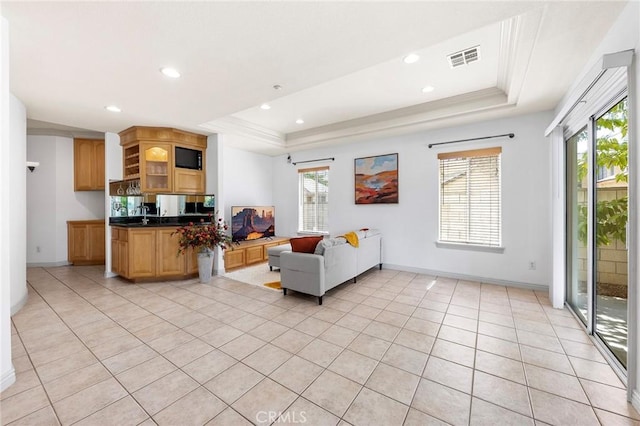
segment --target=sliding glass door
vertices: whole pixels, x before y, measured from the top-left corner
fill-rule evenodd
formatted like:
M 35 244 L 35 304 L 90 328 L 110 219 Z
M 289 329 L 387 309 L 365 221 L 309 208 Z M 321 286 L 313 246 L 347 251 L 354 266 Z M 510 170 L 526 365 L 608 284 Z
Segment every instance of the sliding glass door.
M 587 176 L 588 141 L 586 126 L 566 141 L 567 174 L 566 183 L 567 213 L 566 233 L 567 237 L 566 245 L 567 249 L 567 301 L 577 315 L 584 324 L 588 325 L 589 310 L 588 297 L 588 273 L 587 242 L 587 196 L 589 188 L 589 180 Z
M 627 359 L 627 333 L 628 255 L 626 246 L 628 209 L 628 184 L 627 101 L 625 97 L 595 120 L 595 138 L 596 144 L 594 168 L 595 187 L 594 196 L 594 249 L 595 260 L 594 277 L 595 331 L 622 364 L 626 367 Z
M 624 368 L 627 363 L 627 336 L 628 254 L 626 245 L 628 210 L 628 173 L 627 100 L 625 96 L 609 104 L 606 108 L 590 117 L 586 126 L 566 140 L 567 258 L 567 302 L 585 325 L 588 331 L 598 336 Z

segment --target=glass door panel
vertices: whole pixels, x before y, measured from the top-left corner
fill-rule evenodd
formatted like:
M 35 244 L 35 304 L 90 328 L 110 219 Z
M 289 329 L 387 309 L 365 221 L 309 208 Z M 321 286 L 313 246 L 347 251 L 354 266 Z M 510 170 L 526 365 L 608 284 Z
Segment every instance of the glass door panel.
M 589 186 L 589 180 L 587 176 L 588 158 L 588 135 L 585 127 L 569 139 L 566 144 L 566 182 L 567 194 L 566 198 L 567 206 L 566 225 L 567 275 L 566 279 L 567 287 L 567 301 L 584 324 L 588 325 L 588 292 L 587 287 L 588 279 L 587 222 L 587 198 Z
M 627 326 L 628 252 L 626 243 L 628 186 L 628 174 L 627 99 L 625 98 L 615 105 L 595 121 L 595 135 L 596 143 L 594 177 L 595 184 L 594 203 L 594 244 L 595 248 L 594 277 L 595 331 L 625 368 L 627 361 Z

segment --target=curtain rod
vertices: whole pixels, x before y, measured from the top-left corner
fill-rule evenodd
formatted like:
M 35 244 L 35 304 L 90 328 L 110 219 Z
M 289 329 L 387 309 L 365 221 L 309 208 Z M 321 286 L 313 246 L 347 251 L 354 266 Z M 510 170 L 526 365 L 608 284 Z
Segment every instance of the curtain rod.
M 306 160 L 304 161 L 292 162 L 293 166 L 294 165 L 305 163 L 316 162 L 321 161 L 325 161 L 329 160 L 331 161 L 335 161 L 335 159 L 334 157 L 330 157 L 328 158 L 324 158 L 312 160 Z
M 495 135 L 491 136 L 479 137 L 467 139 L 456 140 L 452 141 L 444 142 L 430 144 L 429 143 L 428 148 L 432 148 L 433 146 L 449 144 L 463 142 L 481 140 L 494 138 L 507 137 L 512 138 L 516 135 L 513 133 L 509 133 L 507 134 Z

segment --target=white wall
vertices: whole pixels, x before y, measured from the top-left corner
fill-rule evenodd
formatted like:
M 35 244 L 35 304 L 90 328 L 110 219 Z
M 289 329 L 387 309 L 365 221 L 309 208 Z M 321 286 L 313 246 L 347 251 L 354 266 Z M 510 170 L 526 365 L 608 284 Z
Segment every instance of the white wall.
M 635 59 L 629 70 L 629 82 L 628 93 L 630 118 L 629 123 L 629 217 L 628 229 L 629 233 L 628 243 L 629 253 L 629 284 L 637 283 L 640 260 L 640 251 L 637 246 L 640 239 L 640 223 L 638 213 L 638 200 L 640 200 L 640 182 L 638 178 L 640 170 L 640 150 L 637 145 L 638 137 L 638 125 L 640 121 L 640 110 L 638 106 L 640 71 L 638 64 L 638 55 L 640 55 L 640 3 L 632 1 L 627 5 L 591 57 L 571 88 L 556 108 L 556 112 L 560 111 L 568 100 L 577 93 L 583 92 L 591 81 L 595 66 L 600 60 L 602 55 L 631 49 L 635 51 Z M 640 293 L 635 285 L 630 285 L 628 292 L 628 347 L 627 380 L 628 396 L 636 409 L 640 411 L 640 390 L 637 386 L 640 382 L 640 369 L 638 369 L 638 342 L 640 338 L 640 331 L 637 324 L 640 319 Z M 565 282 L 563 274 L 558 273 L 554 285 L 554 294 L 563 295 Z M 557 236 L 554 250 L 564 251 L 563 235 Z M 556 153 L 554 160 L 563 165 L 560 154 Z M 555 216 L 555 220 L 560 224 L 564 218 Z M 564 228 L 558 227 L 560 233 L 564 235 Z M 554 210 L 561 212 L 560 208 Z
M 11 249 L 9 211 L 11 206 L 9 198 L 10 194 L 9 186 L 5 183 L 10 181 L 11 176 L 9 171 L 11 161 L 9 145 L 10 141 L 10 115 L 9 110 L 10 104 L 9 81 L 9 32 L 7 20 L 0 16 L 0 182 L 4 183 L 0 187 L 0 392 L 15 382 L 15 371 L 11 362 L 10 277 L 10 257 Z
M 452 276 L 464 276 L 484 278 L 494 282 L 548 286 L 551 272 L 550 244 L 550 147 L 543 134 L 545 127 L 551 119 L 552 115 L 548 112 L 400 136 L 376 139 L 367 142 L 301 152 L 292 154 L 293 162 L 335 156 L 335 161 L 330 163 L 330 191 L 329 224 L 331 235 L 339 235 L 347 231 L 364 227 L 381 229 L 384 235 L 383 262 L 387 267 Z M 441 248 L 434 246 L 438 236 L 438 152 L 465 150 L 490 146 L 502 146 L 503 242 L 505 249 L 503 254 Z M 383 205 L 354 205 L 354 158 L 398 152 L 399 156 L 399 203 Z M 295 235 L 297 230 L 297 169 L 301 167 L 288 164 L 285 155 L 273 158 L 273 198 L 276 209 L 276 227 L 278 235 Z M 429 149 L 426 144 L 511 132 L 517 136 L 513 139 L 504 138 L 490 141 L 462 143 Z M 537 270 L 529 270 L 529 261 L 536 261 Z M 315 166 L 324 163 L 311 163 Z
M 231 206 L 248 205 L 273 205 L 273 190 L 277 183 L 272 178 L 273 174 L 272 157 L 236 149 L 223 145 L 223 173 L 222 182 L 224 197 L 224 212 L 220 211 L 229 221 Z M 275 213 L 277 218 L 279 212 L 277 207 Z
M 73 138 L 57 136 L 40 136 L 28 135 L 27 140 L 27 158 L 31 161 L 37 161 L 41 164 L 34 172 L 29 174 L 27 181 L 27 262 L 30 266 L 63 264 L 67 263 L 67 220 L 76 220 L 100 219 L 105 217 L 105 198 L 103 191 L 86 191 L 74 192 L 73 177 Z
M 216 206 L 217 208 L 218 188 L 218 184 L 219 180 L 218 175 L 219 168 L 218 163 L 218 134 L 214 134 L 207 137 L 206 168 L 206 172 L 205 193 L 210 194 L 214 194 L 216 197 Z
M 111 229 L 108 225 L 111 205 L 110 207 L 109 180 L 122 180 L 123 176 L 123 169 L 122 148 L 120 144 L 120 138 L 118 134 L 106 132 L 105 135 L 105 175 L 104 210 L 103 214 L 106 222 L 105 231 L 105 277 L 109 277 L 117 275 L 111 272 L 112 265 L 111 252 Z
M 11 206 L 9 212 L 10 231 L 9 238 L 11 242 L 10 263 L 11 290 L 11 313 L 14 314 L 27 302 L 26 267 L 26 175 L 30 173 L 26 167 L 26 108 L 15 96 L 11 95 L 10 104 L 10 140 L 9 147 L 11 160 L 10 165 L 9 197 L 11 201 Z

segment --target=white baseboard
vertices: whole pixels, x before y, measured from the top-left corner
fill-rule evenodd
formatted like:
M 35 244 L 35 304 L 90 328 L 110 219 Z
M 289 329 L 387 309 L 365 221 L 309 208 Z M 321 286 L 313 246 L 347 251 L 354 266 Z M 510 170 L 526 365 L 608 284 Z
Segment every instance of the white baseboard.
M 490 278 L 447 272 L 404 266 L 406 265 L 399 265 L 383 263 L 383 269 L 388 269 L 428 275 L 462 280 L 473 281 L 504 286 L 521 288 L 539 291 L 548 291 L 548 286 L 536 284 Z
M 0 392 L 3 392 L 5 390 L 16 381 L 16 376 L 14 366 L 13 368 L 13 364 L 10 369 L 7 372 L 3 373 L 1 378 L 0 379 Z
M 61 262 L 56 262 L 28 263 L 25 265 L 29 268 L 30 267 L 55 267 L 68 266 L 72 264 L 67 261 L 59 261 Z
M 22 307 L 27 303 L 28 299 L 28 291 L 26 291 L 23 296 L 21 300 L 15 305 L 11 307 L 10 315 L 12 316 L 19 312 Z
M 640 395 L 637 390 L 634 389 L 632 393 L 631 403 L 635 409 L 639 412 L 640 412 Z

